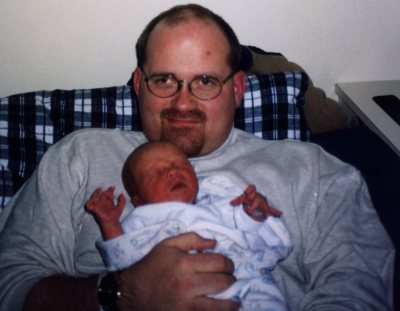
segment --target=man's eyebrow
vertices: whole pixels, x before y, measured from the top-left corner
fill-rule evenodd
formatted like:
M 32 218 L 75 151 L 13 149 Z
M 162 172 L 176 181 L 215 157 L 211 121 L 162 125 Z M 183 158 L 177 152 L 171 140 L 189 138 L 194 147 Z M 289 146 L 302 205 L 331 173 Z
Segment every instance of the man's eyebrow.
M 175 74 L 171 72 L 160 71 L 156 71 L 148 74 L 149 77 L 158 76 L 170 76 L 170 75 L 175 77 Z
M 198 74 L 193 77 L 193 78 L 206 76 L 209 77 L 216 78 L 222 80 L 224 77 L 224 75 L 216 72 L 204 72 L 199 74 Z
M 192 75 L 193 76 L 189 79 L 187 80 L 192 80 L 192 79 L 204 76 L 212 77 L 221 79 L 224 76 L 221 74 L 219 74 L 215 72 L 199 72 L 199 73 Z M 149 78 L 156 76 L 172 76 L 177 79 L 179 79 L 176 73 L 165 71 L 155 71 L 151 73 L 146 73 Z

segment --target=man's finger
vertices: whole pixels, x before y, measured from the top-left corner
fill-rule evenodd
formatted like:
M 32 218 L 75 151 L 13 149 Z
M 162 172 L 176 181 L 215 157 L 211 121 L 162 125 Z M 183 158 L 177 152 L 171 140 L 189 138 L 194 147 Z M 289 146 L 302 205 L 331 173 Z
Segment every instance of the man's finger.
M 229 274 L 213 273 L 199 273 L 194 277 L 192 279 L 193 285 L 189 290 L 188 294 L 193 297 L 205 297 L 209 295 L 213 295 L 218 294 L 230 287 L 236 280 L 233 275 Z M 203 310 L 209 310 L 208 308 Z
M 234 264 L 231 259 L 219 254 L 213 253 L 199 253 L 195 254 L 190 254 L 190 262 L 195 266 L 195 270 L 200 273 L 215 273 L 228 274 L 232 274 L 234 270 Z
M 184 233 L 177 236 L 165 239 L 162 243 L 176 248 L 186 253 L 194 250 L 200 252 L 205 250 L 214 248 L 216 244 L 216 240 L 208 239 L 204 238 L 197 234 L 193 232 L 187 232 L 189 233 Z

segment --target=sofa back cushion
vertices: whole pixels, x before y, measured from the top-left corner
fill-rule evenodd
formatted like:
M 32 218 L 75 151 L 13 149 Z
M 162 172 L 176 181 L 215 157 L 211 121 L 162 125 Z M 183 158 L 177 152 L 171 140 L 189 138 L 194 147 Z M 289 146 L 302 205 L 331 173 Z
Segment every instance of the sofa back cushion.
M 49 146 L 58 141 L 72 131 L 84 128 L 118 128 L 122 130 L 141 130 L 136 95 L 131 87 L 125 85 L 112 87 L 77 90 L 65 90 L 39 91 L 14 95 L 0 99 L 0 212 L 12 196 L 30 176 Z M 300 72 L 283 72 L 265 75 L 248 75 L 245 94 L 242 102 L 235 115 L 235 127 L 242 129 L 265 139 L 288 139 L 309 140 L 310 132 L 304 116 L 304 94 L 307 88 L 308 79 L 306 75 Z

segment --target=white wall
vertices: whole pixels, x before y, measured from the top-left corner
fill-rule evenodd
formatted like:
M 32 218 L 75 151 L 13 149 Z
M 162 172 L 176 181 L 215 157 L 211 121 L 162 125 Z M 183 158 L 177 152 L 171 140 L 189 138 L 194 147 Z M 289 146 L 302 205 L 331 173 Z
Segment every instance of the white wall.
M 136 64 L 134 53 L 134 43 L 145 24 L 160 11 L 183 2 L 170 0 L 0 0 L 0 97 L 16 93 L 41 89 L 98 87 L 125 84 Z M 329 97 L 335 98 L 334 83 L 341 81 L 400 79 L 400 0 L 207 0 L 195 1 L 212 9 L 224 17 L 234 28 L 242 44 L 255 45 L 269 51 L 280 52 L 306 69 L 316 85 L 324 89 Z

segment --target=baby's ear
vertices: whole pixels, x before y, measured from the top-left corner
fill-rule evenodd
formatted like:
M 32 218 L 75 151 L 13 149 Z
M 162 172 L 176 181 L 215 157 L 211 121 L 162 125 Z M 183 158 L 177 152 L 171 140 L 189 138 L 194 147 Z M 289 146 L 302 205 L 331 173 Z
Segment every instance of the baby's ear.
M 138 195 L 133 195 L 131 198 L 131 203 L 136 207 L 137 207 L 143 204 L 143 202 Z

